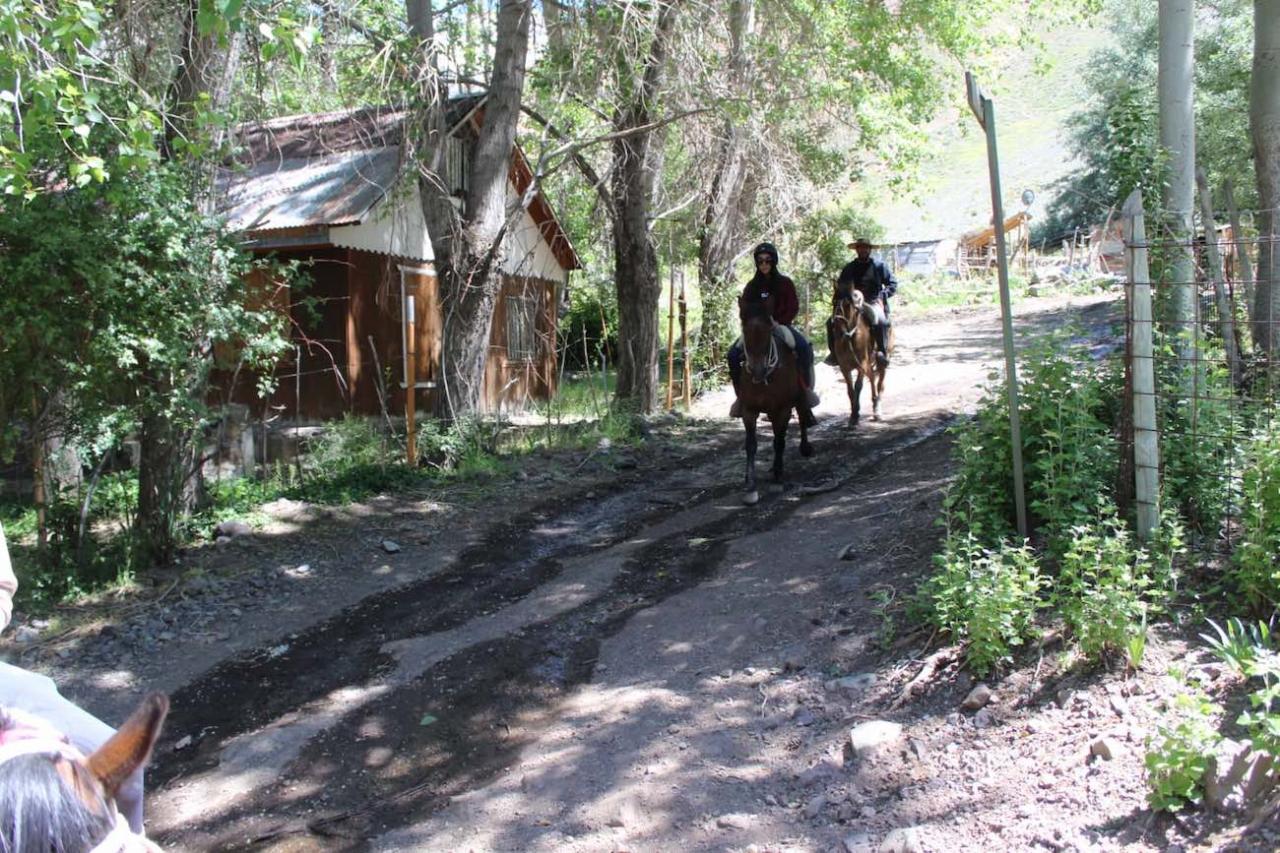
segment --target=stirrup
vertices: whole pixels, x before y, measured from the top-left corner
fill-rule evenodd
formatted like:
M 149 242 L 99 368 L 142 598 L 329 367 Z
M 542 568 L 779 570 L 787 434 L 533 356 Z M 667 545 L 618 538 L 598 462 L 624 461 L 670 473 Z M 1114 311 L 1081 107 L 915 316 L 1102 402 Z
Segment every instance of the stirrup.
M 731 406 L 729 414 L 730 418 L 738 418 L 742 417 L 742 405 L 740 399 L 735 399 Z

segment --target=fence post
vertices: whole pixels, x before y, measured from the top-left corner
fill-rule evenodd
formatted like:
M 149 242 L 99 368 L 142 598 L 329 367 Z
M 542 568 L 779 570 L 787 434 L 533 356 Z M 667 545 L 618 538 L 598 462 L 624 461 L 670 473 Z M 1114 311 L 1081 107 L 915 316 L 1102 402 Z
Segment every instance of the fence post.
M 1212 201 L 1206 175 L 1202 167 L 1196 169 L 1196 181 L 1200 196 L 1202 224 L 1205 231 L 1205 245 L 1214 291 L 1225 352 L 1232 382 L 1239 383 L 1241 376 L 1241 363 L 1236 343 L 1234 319 L 1234 307 L 1227 297 L 1223 261 L 1218 247 L 1216 224 L 1213 213 Z
M 993 213 L 992 221 L 996 246 L 999 292 L 1001 307 L 1008 404 L 1009 404 L 1014 496 L 1018 533 L 1024 539 L 1028 535 L 1019 404 L 1008 275 L 1008 258 L 1004 228 L 1004 217 L 999 168 L 994 104 L 981 90 L 972 72 L 966 72 L 967 101 L 980 125 L 986 132 Z
M 1155 402 L 1152 299 L 1144 216 L 1141 191 L 1135 189 L 1125 202 L 1123 210 L 1128 267 L 1128 290 L 1131 303 L 1132 364 L 1135 494 L 1138 539 L 1148 542 L 1159 523 L 1159 452 Z

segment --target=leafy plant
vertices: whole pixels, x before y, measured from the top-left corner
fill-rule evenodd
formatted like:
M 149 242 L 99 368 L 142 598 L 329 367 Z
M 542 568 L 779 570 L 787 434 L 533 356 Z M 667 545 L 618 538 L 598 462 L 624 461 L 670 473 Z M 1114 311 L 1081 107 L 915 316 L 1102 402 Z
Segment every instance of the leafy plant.
M 1214 633 L 1201 635 L 1216 655 L 1236 673 L 1249 679 L 1253 686 L 1248 696 L 1251 709 L 1242 713 L 1237 722 L 1249 731 L 1254 748 L 1264 752 L 1273 757 L 1280 757 L 1280 658 L 1277 652 L 1272 625 L 1260 621 L 1247 625 L 1237 618 L 1230 618 L 1224 628 L 1209 619 Z
M 1200 691 L 1190 693 L 1179 693 L 1174 700 L 1174 709 L 1178 718 L 1173 724 L 1158 726 L 1156 735 L 1148 741 L 1148 748 L 1145 758 L 1149 789 L 1148 800 L 1152 808 L 1158 811 L 1177 811 L 1189 804 L 1199 804 L 1203 799 L 1203 777 L 1209 761 L 1221 739 L 1214 725 L 1215 719 L 1223 709 Z
M 941 553 L 933 558 L 938 570 L 922 587 L 921 594 L 928 620 L 958 639 L 966 642 L 966 660 L 977 674 L 984 674 L 1000 663 L 1010 660 L 1013 648 L 1020 645 L 1033 634 L 1033 618 L 1039 603 L 1039 593 L 1043 583 L 1035 557 L 1028 545 L 1016 546 L 1003 542 L 989 550 L 972 531 L 948 536 Z
M 1280 430 L 1272 429 L 1252 443 L 1241 489 L 1241 522 L 1242 536 L 1232 556 L 1231 578 L 1236 590 L 1247 605 L 1259 612 L 1280 607 L 1280 485 Z

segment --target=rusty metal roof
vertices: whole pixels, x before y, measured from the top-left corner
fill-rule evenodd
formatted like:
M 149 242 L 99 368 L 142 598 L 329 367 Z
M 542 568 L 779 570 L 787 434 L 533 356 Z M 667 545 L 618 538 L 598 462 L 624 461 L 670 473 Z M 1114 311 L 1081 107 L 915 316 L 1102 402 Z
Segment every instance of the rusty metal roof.
M 344 151 L 321 156 L 269 159 L 248 167 L 234 166 L 220 170 L 217 180 L 218 207 L 233 229 L 254 232 L 315 226 L 337 226 L 361 222 L 379 202 L 389 194 L 400 173 L 401 161 L 400 147 L 395 145 L 378 148 Z

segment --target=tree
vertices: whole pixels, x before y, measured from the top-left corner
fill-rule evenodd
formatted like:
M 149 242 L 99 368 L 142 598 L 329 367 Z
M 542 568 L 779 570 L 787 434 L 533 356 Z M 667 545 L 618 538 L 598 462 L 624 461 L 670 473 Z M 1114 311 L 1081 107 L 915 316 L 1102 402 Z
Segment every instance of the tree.
M 1280 320 L 1280 289 L 1275 280 L 1280 270 L 1275 258 L 1274 241 L 1280 233 L 1276 210 L 1280 203 L 1280 0 L 1254 0 L 1254 37 L 1253 68 L 1250 96 L 1250 126 L 1254 152 L 1259 212 L 1257 217 L 1260 245 L 1252 319 L 1253 337 L 1258 347 L 1270 358 L 1275 351 Z
M 1195 269 L 1191 246 L 1195 185 L 1194 42 L 1194 12 L 1192 0 L 1159 0 L 1159 45 L 1158 84 L 1161 147 L 1168 157 L 1167 188 L 1164 196 L 1166 226 L 1171 244 L 1168 283 L 1171 287 L 1166 317 L 1177 335 L 1177 349 L 1184 365 L 1192 365 L 1195 357 L 1194 338 L 1191 332 L 1195 319 Z

